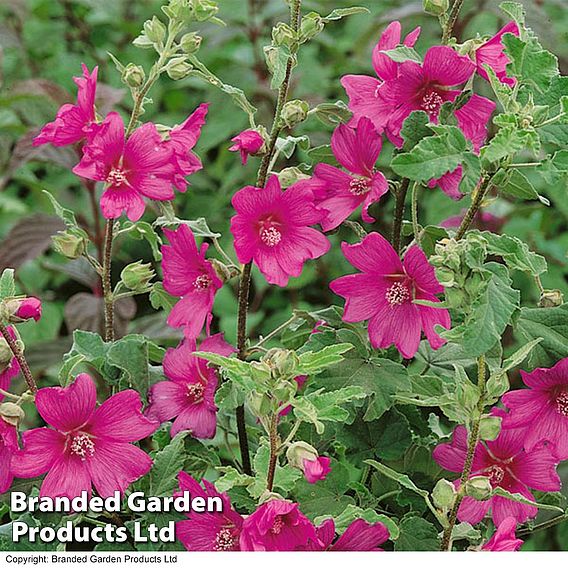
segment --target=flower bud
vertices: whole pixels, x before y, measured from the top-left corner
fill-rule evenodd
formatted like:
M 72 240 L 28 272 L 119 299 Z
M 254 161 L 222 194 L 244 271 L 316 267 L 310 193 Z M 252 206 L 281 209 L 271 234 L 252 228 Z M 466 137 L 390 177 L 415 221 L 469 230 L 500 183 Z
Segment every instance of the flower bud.
M 13 426 L 17 427 L 19 423 L 23 420 L 25 416 L 24 412 L 20 406 L 14 403 L 10 402 L 5 402 L 0 404 L 0 416 L 4 421 Z
M 296 45 L 298 40 L 297 35 L 294 31 L 287 23 L 279 22 L 272 30 L 272 34 L 273 44 L 277 46 L 281 46 L 283 45 L 289 48 L 291 48 Z
M 432 498 L 435 504 L 439 509 L 446 510 L 451 508 L 455 500 L 456 490 L 454 484 L 445 479 L 440 479 L 435 486 L 432 492 Z
M 563 303 L 563 293 L 557 289 L 552 290 L 544 290 L 541 295 L 538 306 L 543 308 L 556 307 L 560 307 Z
M 427 13 L 437 16 L 444 15 L 442 14 L 446 13 L 449 7 L 449 0 L 423 0 L 423 10 Z
M 265 394 L 261 394 L 255 391 L 253 391 L 247 394 L 247 405 L 251 411 L 254 416 L 259 418 L 269 416 L 273 413 L 273 403 L 269 396 Z
M 180 46 L 183 51 L 187 54 L 192 54 L 196 53 L 199 49 L 202 41 L 202 37 L 192 31 L 191 33 L 187 33 L 181 38 L 180 42 Z
M 298 441 L 291 444 L 286 452 L 286 456 L 289 464 L 294 467 L 301 469 L 304 459 L 313 460 L 317 459 L 319 455 L 316 449 L 308 443 L 302 441 Z
M 298 374 L 299 358 L 297 354 L 293 351 L 279 348 L 275 348 L 268 351 L 261 360 L 271 368 L 273 377 L 280 378 L 294 377 Z
M 141 86 L 144 82 L 145 78 L 145 74 L 144 69 L 140 66 L 133 63 L 128 63 L 124 69 L 121 78 L 124 83 L 130 87 L 137 88 Z
M 4 371 L 8 367 L 12 361 L 13 357 L 13 353 L 5 339 L 2 337 L 0 337 L 0 372 Z
M 452 287 L 455 283 L 455 276 L 454 272 L 450 269 L 442 266 L 443 267 L 436 268 L 435 272 L 438 280 L 444 287 Z
M 477 476 L 468 480 L 465 485 L 465 494 L 479 501 L 487 500 L 491 497 L 493 490 L 490 480 L 486 477 L 481 476 Z
M 293 100 L 286 103 L 283 107 L 281 117 L 287 127 L 291 128 L 305 120 L 309 110 L 309 106 L 307 102 L 300 100 Z
M 166 27 L 155 15 L 151 20 L 147 20 L 143 26 L 146 37 L 154 44 L 161 44 L 165 38 L 166 34 Z
M 211 0 L 193 0 L 193 7 L 194 15 L 197 21 L 205 21 L 215 16 L 219 9 L 217 3 Z
M 301 44 L 311 39 L 316 36 L 323 31 L 325 25 L 320 15 L 315 12 L 310 12 L 303 17 L 301 22 L 299 40 Z
M 2 307 L 3 318 L 7 320 L 10 323 L 21 323 L 30 319 L 37 321 L 41 318 L 42 312 L 42 305 L 40 299 L 33 297 L 28 297 L 26 298 L 16 298 L 4 301 Z
M 308 444 L 300 441 L 292 444 L 287 451 L 287 458 L 290 465 L 299 469 L 303 472 L 306 479 L 310 484 L 325 479 L 331 470 L 330 465 L 330 458 L 318 455 L 317 450 Z
M 302 172 L 299 168 L 295 167 L 289 167 L 282 170 L 278 173 L 278 178 L 282 188 L 285 189 L 292 185 L 298 181 L 308 179 L 311 177 Z
M 192 69 L 192 65 L 191 65 L 186 61 L 185 57 L 176 57 L 171 59 L 165 68 L 168 75 L 172 80 L 180 80 L 184 78 L 189 74 Z
M 490 441 L 495 440 L 498 436 L 501 430 L 501 418 L 496 416 L 483 416 L 480 421 L 479 432 L 480 438 L 481 440 Z
M 53 245 L 55 250 L 67 258 L 73 260 L 79 258 L 86 251 L 86 243 L 84 237 L 71 229 L 59 232 L 55 235 L 52 238 Z
M 278 63 L 280 50 L 277 46 L 270 45 L 263 48 L 265 59 L 268 69 L 272 75 Z
M 266 147 L 265 138 L 258 129 L 246 129 L 230 140 L 235 143 L 229 148 L 229 151 L 234 152 L 239 151 L 241 156 L 241 161 L 244 166 L 247 162 L 249 155 L 259 155 L 266 152 Z
M 240 273 L 236 267 L 230 267 L 218 260 L 213 258 L 208 261 L 211 263 L 216 274 L 223 283 L 227 282 L 238 275 Z
M 146 289 L 148 285 L 155 275 L 154 271 L 150 264 L 144 264 L 140 260 L 125 267 L 121 273 L 121 280 L 128 289 L 137 291 Z

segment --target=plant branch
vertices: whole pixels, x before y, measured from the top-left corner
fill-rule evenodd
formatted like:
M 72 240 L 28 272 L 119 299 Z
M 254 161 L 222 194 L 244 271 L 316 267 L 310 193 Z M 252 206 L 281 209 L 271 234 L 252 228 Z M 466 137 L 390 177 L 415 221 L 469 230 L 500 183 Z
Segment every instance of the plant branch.
M 34 394 L 37 392 L 38 388 L 25 357 L 22 351 L 15 340 L 13 339 L 5 325 L 0 323 L 0 333 L 6 342 L 18 364 L 30 391 Z
M 112 253 L 114 225 L 114 219 L 108 219 L 106 226 L 104 248 L 102 282 L 104 306 L 104 318 L 105 322 L 104 329 L 104 337 L 106 342 L 114 341 L 114 301 L 112 288 L 111 273 Z
M 277 430 L 279 418 L 278 413 L 274 413 L 271 419 L 269 435 L 270 449 L 270 455 L 267 476 L 267 490 L 271 492 L 273 490 L 274 480 L 277 462 L 279 445 L 278 430 Z
M 465 215 L 457 231 L 455 239 L 459 240 L 463 237 L 473 221 L 481 206 L 483 201 L 491 186 L 489 177 L 485 177 L 475 191 L 470 206 Z
M 484 406 L 484 400 L 486 373 L 485 355 L 481 355 L 478 359 L 478 387 L 480 396 L 477 407 L 477 415 L 473 421 L 469 435 L 467 452 L 460 480 L 460 487 L 455 497 L 453 505 L 450 512 L 448 524 L 444 531 L 442 540 L 441 551 L 451 551 L 452 545 L 452 535 L 453 529 L 456 523 L 458 510 L 465 495 L 465 486 L 471 474 L 475 452 L 477 446 L 479 442 L 479 433 L 481 418 Z
M 568 521 L 568 511 L 563 514 L 536 525 L 532 527 L 526 527 L 521 529 L 517 531 L 517 536 L 520 537 L 527 536 L 537 531 L 544 530 L 551 528 L 555 526 L 564 522 Z
M 418 182 L 415 182 L 412 187 L 411 200 L 411 209 L 414 238 L 417 245 L 420 245 L 420 232 L 418 220 L 418 194 L 419 186 Z
M 463 5 L 464 0 L 454 0 L 446 25 L 443 31 L 442 44 L 447 45 L 451 37 L 452 32 L 460 11 Z
M 402 225 L 404 214 L 406 195 L 410 184 L 410 180 L 405 178 L 401 182 L 396 192 L 396 196 L 393 228 L 392 233 L 392 239 L 391 239 L 393 247 L 398 254 L 400 252 L 401 236 Z

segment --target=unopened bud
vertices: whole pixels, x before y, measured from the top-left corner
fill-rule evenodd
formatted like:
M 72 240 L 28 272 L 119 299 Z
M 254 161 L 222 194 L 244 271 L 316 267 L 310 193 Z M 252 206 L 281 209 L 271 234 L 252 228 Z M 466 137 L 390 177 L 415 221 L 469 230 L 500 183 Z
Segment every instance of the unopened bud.
M 194 54 L 199 50 L 202 40 L 201 36 L 193 32 L 187 33 L 181 38 L 180 42 L 180 46 L 183 51 L 187 54 Z
M 302 441 L 298 441 L 291 444 L 288 449 L 286 455 L 289 464 L 294 467 L 302 469 L 304 459 L 311 461 L 316 460 L 319 456 L 317 450 L 308 443 Z
M 79 258 L 86 251 L 86 245 L 85 238 L 73 230 L 68 230 L 56 233 L 52 238 L 53 246 L 56 251 L 71 260 Z
M 146 37 L 154 44 L 161 44 L 165 38 L 166 34 L 166 27 L 155 15 L 151 20 L 147 20 L 143 26 Z
M 42 305 L 40 299 L 33 297 L 28 297 L 24 298 L 15 298 L 3 301 L 0 312 L 3 320 L 9 323 L 21 323 L 30 319 L 37 321 L 41 318 L 42 312 Z
M 299 356 L 293 351 L 279 348 L 275 348 L 268 351 L 262 360 L 265 363 L 271 368 L 273 377 L 282 378 L 294 377 L 298 374 L 299 360 Z
M 4 371 L 10 364 L 13 358 L 13 354 L 11 349 L 6 341 L 3 337 L 0 337 L 0 372 Z
M 489 478 L 481 476 L 477 476 L 468 480 L 465 485 L 465 494 L 468 496 L 480 501 L 486 500 L 490 498 L 493 492 L 493 489 Z
M 185 57 L 175 57 L 168 63 L 166 67 L 166 71 L 169 77 L 173 80 L 180 80 L 186 77 L 192 69 L 192 65 L 191 65 L 186 61 Z
M 501 430 L 501 418 L 496 416 L 483 416 L 480 421 L 479 430 L 479 435 L 481 440 L 490 441 L 495 440 L 498 436 Z
M 435 505 L 440 509 L 449 509 L 453 504 L 455 499 L 456 491 L 454 484 L 445 479 L 440 479 L 435 486 L 432 492 L 432 497 Z
M 253 391 L 247 395 L 247 405 L 251 411 L 254 416 L 259 418 L 261 417 L 270 416 L 274 411 L 272 400 L 265 394 L 261 394 L 255 391 Z
M 437 16 L 444 15 L 442 14 L 446 13 L 449 7 L 449 0 L 423 0 L 423 10 L 427 13 Z
M 24 412 L 20 406 L 14 403 L 9 402 L 5 402 L 0 404 L 0 416 L 4 421 L 13 426 L 17 427 L 19 423 L 23 420 L 25 416 Z
M 121 273 L 121 280 L 128 289 L 133 290 L 144 290 L 155 276 L 155 272 L 149 263 L 144 265 L 140 260 L 125 267 Z
M 310 12 L 303 17 L 301 22 L 300 29 L 300 35 L 299 39 L 302 44 L 316 36 L 323 31 L 324 27 L 324 23 L 320 15 L 315 12 Z
M 210 259 L 209 262 L 211 263 L 216 274 L 223 283 L 227 282 L 238 275 L 240 274 L 237 268 L 233 266 L 228 266 L 216 259 Z
M 215 16 L 219 9 L 217 3 L 211 0 L 193 0 L 194 14 L 197 21 L 205 21 Z
M 285 189 L 297 182 L 301 180 L 309 179 L 310 177 L 302 172 L 299 168 L 295 167 L 289 167 L 284 169 L 278 173 L 278 177 L 281 187 Z
M 309 106 L 307 102 L 300 100 L 293 100 L 286 103 L 283 107 L 281 117 L 285 125 L 289 128 L 291 128 L 305 120 L 309 110 Z
M 445 267 L 440 267 L 435 269 L 436 276 L 439 282 L 445 287 L 452 287 L 455 283 L 455 276 L 454 272 L 450 269 Z
M 542 308 L 558 307 L 563 304 L 563 293 L 557 289 L 552 290 L 544 290 L 541 295 L 538 306 Z
M 140 87 L 143 83 L 145 79 L 145 74 L 144 69 L 140 66 L 133 63 L 129 63 L 124 69 L 122 76 L 122 81 L 127 85 L 132 88 L 136 88 Z
M 280 22 L 272 30 L 272 37 L 274 45 L 279 46 L 283 45 L 291 49 L 296 44 L 298 40 L 296 32 L 286 23 Z

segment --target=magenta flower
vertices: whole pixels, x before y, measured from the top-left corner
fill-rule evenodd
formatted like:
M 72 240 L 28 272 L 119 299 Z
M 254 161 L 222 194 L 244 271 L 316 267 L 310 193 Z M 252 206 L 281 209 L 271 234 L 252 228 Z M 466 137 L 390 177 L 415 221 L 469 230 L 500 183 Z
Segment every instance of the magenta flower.
M 310 541 L 318 542 L 317 535 L 314 527 L 307 517 L 301 513 L 296 503 L 280 499 L 274 499 L 260 505 L 257 510 L 244 520 L 240 537 L 240 548 L 244 551 L 292 551 L 306 547 Z
M 154 124 L 150 123 L 139 126 L 126 141 L 123 121 L 118 113 L 112 112 L 107 115 L 94 138 L 83 148 L 84 155 L 79 164 L 72 169 L 75 174 L 87 179 L 104 182 L 106 186 L 100 200 L 101 209 L 106 219 L 118 218 L 124 212 L 131 221 L 138 221 L 144 213 L 145 205 L 143 197 L 161 201 L 174 199 L 174 192 L 172 186 L 176 169 L 172 151 L 164 144 Z
M 12 461 L 13 474 L 17 477 L 30 478 L 47 473 L 40 490 L 40 495 L 49 497 L 64 496 L 72 499 L 86 490 L 90 495 L 92 484 L 102 498 L 110 496 L 116 491 L 124 492 L 129 485 L 147 473 L 152 466 L 152 460 L 146 453 L 131 443 L 151 435 L 159 425 L 141 414 L 142 403 L 139 394 L 132 390 L 121 391 L 108 399 L 100 406 L 96 407 L 96 388 L 93 379 L 88 374 L 80 374 L 70 386 L 63 388 L 57 387 L 43 388 L 37 392 L 35 402 L 39 414 L 52 428 L 43 427 L 25 431 L 22 436 L 23 448 Z
M 307 481 L 312 484 L 325 479 L 331 470 L 330 465 L 330 458 L 321 456 L 311 460 L 305 457 L 302 461 L 301 467 Z
M 487 551 L 494 551 L 505 552 L 518 551 L 524 542 L 520 539 L 516 538 L 515 532 L 517 524 L 515 517 L 506 517 L 499 525 L 489 541 L 488 541 L 482 546 L 482 550 Z
M 180 492 L 189 491 L 192 498 L 199 497 L 205 498 L 210 497 L 220 497 L 224 503 L 223 512 L 219 513 L 200 513 L 190 512 L 186 514 L 187 520 L 176 522 L 176 537 L 188 551 L 240 551 L 239 539 L 244 518 L 232 508 L 229 497 L 224 493 L 218 493 L 213 484 L 203 479 L 204 488 L 187 473 L 180 471 L 178 475 Z
M 516 390 L 506 393 L 503 397 L 503 402 L 510 410 L 504 421 L 504 428 L 527 428 L 524 440 L 525 450 L 532 451 L 541 441 L 548 441 L 554 445 L 553 451 L 560 460 L 568 459 L 568 358 L 564 358 L 551 368 L 539 368 L 529 373 L 521 371 L 522 380 L 529 389 Z
M 209 320 L 216 292 L 223 286 L 211 262 L 205 259 L 209 244 L 203 243 L 198 250 L 193 232 L 187 225 L 182 225 L 175 231 L 163 230 L 170 243 L 162 247 L 163 258 L 162 263 L 164 278 L 163 284 L 166 291 L 172 295 L 180 297 L 180 301 L 172 309 L 167 320 L 168 325 L 175 327 L 184 327 L 184 332 L 187 338 L 196 338 Z
M 502 38 L 504 34 L 511 33 L 517 36 L 519 35 L 519 28 L 515 22 L 511 21 L 504 26 L 498 33 L 478 48 L 475 52 L 475 60 L 477 67 L 477 73 L 485 79 L 489 80 L 488 74 L 482 65 L 488 65 L 495 73 L 498 79 L 503 83 L 512 86 L 516 83 L 516 79 L 507 76 L 506 66 L 510 62 L 508 57 L 504 52 L 504 47 L 502 43 Z
M 496 440 L 479 443 L 475 451 L 471 477 L 481 476 L 488 477 L 493 487 L 500 487 L 512 493 L 519 493 L 534 502 L 534 497 L 529 488 L 541 491 L 559 491 L 562 483 L 556 472 L 558 461 L 549 448 L 542 444 L 531 451 L 523 450 L 524 434 L 516 430 L 503 428 Z M 458 511 L 458 520 L 474 524 L 479 523 L 491 509 L 493 522 L 497 526 L 509 517 L 513 517 L 519 523 L 524 523 L 527 519 L 535 517 L 538 511 L 535 507 L 523 504 L 498 496 L 494 496 L 484 502 L 465 496 Z M 467 432 L 465 427 L 459 425 L 454 431 L 451 443 L 440 444 L 434 449 L 433 457 L 440 466 L 451 472 L 462 472 L 467 451 Z M 497 416 L 504 416 L 504 411 L 493 411 Z
M 255 262 L 269 283 L 285 287 L 290 277 L 300 276 L 305 260 L 319 258 L 329 250 L 330 244 L 324 235 L 309 226 L 321 222 L 322 213 L 315 207 L 313 195 L 300 183 L 290 186 L 286 191 L 282 191 L 277 175 L 272 175 L 263 189 L 250 186 L 244 187 L 234 195 L 232 202 L 237 214 L 231 218 L 231 231 L 235 240 L 234 244 L 238 259 L 242 263 Z
M 399 65 L 381 51 L 394 50 L 401 42 L 401 23 L 394 20 L 382 33 L 378 43 L 373 50 L 372 60 L 378 79 L 364 75 L 347 75 L 341 78 L 341 82 L 349 98 L 349 108 L 353 114 L 353 120 L 358 121 L 362 116 L 371 119 L 376 129 L 382 133 L 386 124 L 385 119 L 385 112 L 388 112 L 388 104 L 379 97 L 378 91 L 383 81 L 397 78 Z M 421 29 L 417 27 L 405 37 L 403 44 L 408 47 L 413 47 L 417 40 Z
M 324 231 L 332 230 L 345 221 L 353 211 L 362 205 L 362 219 L 367 222 L 375 221 L 368 213 L 368 209 L 372 203 L 377 202 L 388 190 L 388 184 L 384 175 L 375 169 L 375 164 L 380 153 L 382 145 L 381 137 L 377 134 L 371 121 L 367 118 L 361 118 L 355 128 L 345 125 L 338 125 L 331 138 L 332 151 L 341 165 L 351 172 L 351 175 L 333 166 L 323 163 L 316 166 L 312 180 L 306 180 L 303 184 L 313 190 L 317 206 L 326 212 L 321 224 Z
M 36 322 L 40 320 L 42 313 L 42 306 L 41 302 L 38 298 L 32 297 L 28 297 L 18 301 L 19 303 L 17 309 L 14 314 L 17 319 L 22 320 L 34 319 Z
M 95 100 L 98 69 L 96 66 L 90 74 L 86 66 L 82 63 L 83 77 L 74 77 L 73 79 L 78 88 L 77 101 L 75 105 L 65 104 L 58 110 L 55 121 L 46 124 L 32 142 L 34 146 L 50 143 L 55 146 L 63 146 L 76 143 L 92 136 L 96 130 Z
M 163 144 L 167 147 L 173 150 L 175 169 L 174 185 L 181 192 L 185 192 L 187 188 L 188 184 L 186 177 L 202 169 L 202 164 L 199 158 L 191 151 L 199 140 L 208 110 L 208 103 L 202 103 L 197 108 L 182 124 L 172 128 L 169 134 L 169 139 Z
M 315 529 L 319 541 L 311 545 L 309 549 L 315 551 L 383 551 L 380 547 L 389 537 L 389 532 L 385 525 L 379 522 L 371 524 L 362 519 L 357 519 L 350 524 L 342 535 L 332 544 L 335 537 L 335 524 L 333 519 L 328 519 Z
M 12 379 L 17 376 L 20 371 L 20 366 L 16 359 L 13 355 L 9 347 L 4 339 L 0 336 L 0 353 L 1 357 L 0 362 L 0 389 L 7 391 L 9 390 Z M 17 336 L 14 330 L 11 326 L 7 326 L 6 328 L 9 335 L 12 339 L 16 340 Z M 0 393 L 0 402 L 5 397 Z
M 4 493 L 10 488 L 14 476 L 12 468 L 12 457 L 18 450 L 18 444 L 16 427 L 6 422 L 4 419 L 0 418 L 0 494 Z
M 146 414 L 152 419 L 164 422 L 175 418 L 170 433 L 171 437 L 182 431 L 189 431 L 195 438 L 206 439 L 215 437 L 217 407 L 214 400 L 218 382 L 217 372 L 207 365 L 207 361 L 194 355 L 196 350 L 195 340 L 185 339 L 178 347 L 167 351 L 163 363 L 164 373 L 169 380 L 156 383 L 150 388 L 149 395 L 150 404 Z M 216 353 L 227 356 L 234 352 L 234 348 L 224 341 L 222 333 L 208 338 L 201 343 L 199 351 Z
M 475 64 L 467 57 L 461 56 L 451 48 L 446 46 L 434 46 L 427 51 L 422 65 L 413 61 L 407 60 L 400 64 L 397 78 L 386 81 L 381 87 L 378 94 L 381 100 L 385 103 L 381 110 L 381 119 L 384 125 L 388 138 L 399 147 L 403 144 L 400 133 L 404 120 L 415 110 L 423 110 L 429 115 L 431 120 L 436 121 L 441 104 L 447 101 L 452 101 L 462 92 L 454 88 L 464 83 L 471 77 L 475 70 Z
M 229 151 L 234 152 L 238 151 L 240 152 L 242 164 L 246 165 L 249 155 L 253 155 L 260 151 L 264 144 L 264 139 L 257 130 L 249 129 L 242 132 L 230 140 L 235 143 L 229 149 Z
M 438 303 L 436 295 L 443 292 L 443 288 L 436 279 L 434 271 L 423 252 L 416 246 L 410 247 L 402 262 L 390 243 L 378 233 L 371 233 L 360 243 L 352 245 L 342 242 L 342 251 L 347 260 L 361 272 L 341 277 L 330 283 L 332 291 L 346 299 L 343 321 L 350 322 L 369 321 L 368 332 L 372 347 L 383 349 L 394 344 L 404 358 L 412 358 L 418 349 L 423 329 L 432 349 L 439 349 L 446 341 L 434 330 L 437 324 L 449 330 L 451 323 L 448 310 L 416 304 L 413 300 L 425 300 Z

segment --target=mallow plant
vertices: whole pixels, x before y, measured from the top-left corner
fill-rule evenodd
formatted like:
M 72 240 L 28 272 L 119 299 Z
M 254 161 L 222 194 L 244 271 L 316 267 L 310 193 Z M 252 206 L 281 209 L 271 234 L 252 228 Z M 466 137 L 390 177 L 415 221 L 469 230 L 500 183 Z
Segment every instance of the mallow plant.
M 32 376 L 18 328 L 25 320 L 41 318 L 41 301 L 20 294 L 11 268 L 0 278 L 0 493 L 22 490 L 42 496 L 112 495 L 141 491 L 153 496 L 170 496 L 187 489 L 194 496 L 221 496 L 224 512 L 76 514 L 28 518 L 33 523 L 131 526 L 132 522 L 176 523 L 177 543 L 124 544 L 145 550 L 238 551 L 518 550 L 529 533 L 564 522 L 568 516 L 557 468 L 568 456 L 568 362 L 558 329 L 568 326 L 562 291 L 544 289 L 540 276 L 547 271 L 547 261 L 522 240 L 495 230 L 475 230 L 486 206 L 498 197 L 550 206 L 525 173 L 560 180 L 567 172 L 568 79 L 559 73 L 557 58 L 541 46 L 518 3 L 501 4 L 505 26 L 494 36 L 477 35 L 459 44 L 452 33 L 462 2 L 425 1 L 425 10 L 440 20 L 440 41 L 429 47 L 421 43 L 420 28 L 405 30 L 397 20 L 385 26 L 368 60 L 368 74 L 343 76 L 344 101 L 310 104 L 291 97 L 291 82 L 302 48 L 334 21 L 368 12 L 365 8 L 335 9 L 325 16 L 302 8 L 301 0 L 288 0 L 289 20 L 276 24 L 264 52 L 276 101 L 272 123 L 262 125 L 245 92 L 212 73 L 199 57 L 202 38 L 195 32 L 203 22 L 222 23 L 212 0 L 171 0 L 145 25 L 133 45 L 156 53 L 151 69 L 110 56 L 132 98 L 131 115 L 96 108 L 97 67 L 78 69 L 76 102 L 63 105 L 33 140 L 34 145 L 70 146 L 77 156 L 72 171 L 93 198 L 105 223 L 100 236 L 87 231 L 54 192 L 48 196 L 66 228 L 52 239 L 55 250 L 68 259 L 85 258 L 101 280 L 104 334 L 75 329 L 72 346 L 59 365 L 60 386 L 43 385 Z M 206 99 L 177 126 L 143 121 L 155 82 L 165 73 L 173 82 L 191 76 L 226 94 L 228 104 L 247 115 L 250 127 L 226 141 L 227 159 L 255 162 L 257 177 L 231 192 L 230 247 L 198 212 L 192 220 L 177 217 L 176 204 L 192 200 L 191 175 L 208 165 L 198 157 L 200 136 L 210 111 Z M 255 281 L 281 289 L 336 248 L 344 258 L 344 274 L 327 282 L 334 304 L 317 311 L 290 308 L 291 318 L 261 337 L 250 333 L 246 322 Z M 182 340 L 167 350 L 141 334 L 122 335 L 114 314 L 121 299 L 144 294 Z M 463 214 L 434 227 L 421 220 L 421 196 L 434 191 L 464 203 Z M 224 286 L 238 290 L 236 344 L 227 343 L 212 313 Z M 115 275 L 113 260 L 122 241 L 145 238 L 155 263 L 134 262 Z M 312 149 L 308 138 L 293 135 L 298 124 L 319 120 L 334 128 L 328 143 Z M 537 305 L 516 287 L 518 272 L 527 275 L 540 298 Z M 44 426 L 23 430 L 23 408 L 35 408 Z M 520 349 L 503 351 L 503 337 L 512 331 L 522 338 Z M 520 368 L 524 385 L 511 391 L 508 375 Z M 21 372 L 28 388 L 20 396 L 10 387 Z M 9 525 L 0 529 L 2 548 L 10 548 Z M 312 163 L 286 161 L 307 151 Z M 394 198 L 393 213 L 382 205 Z

